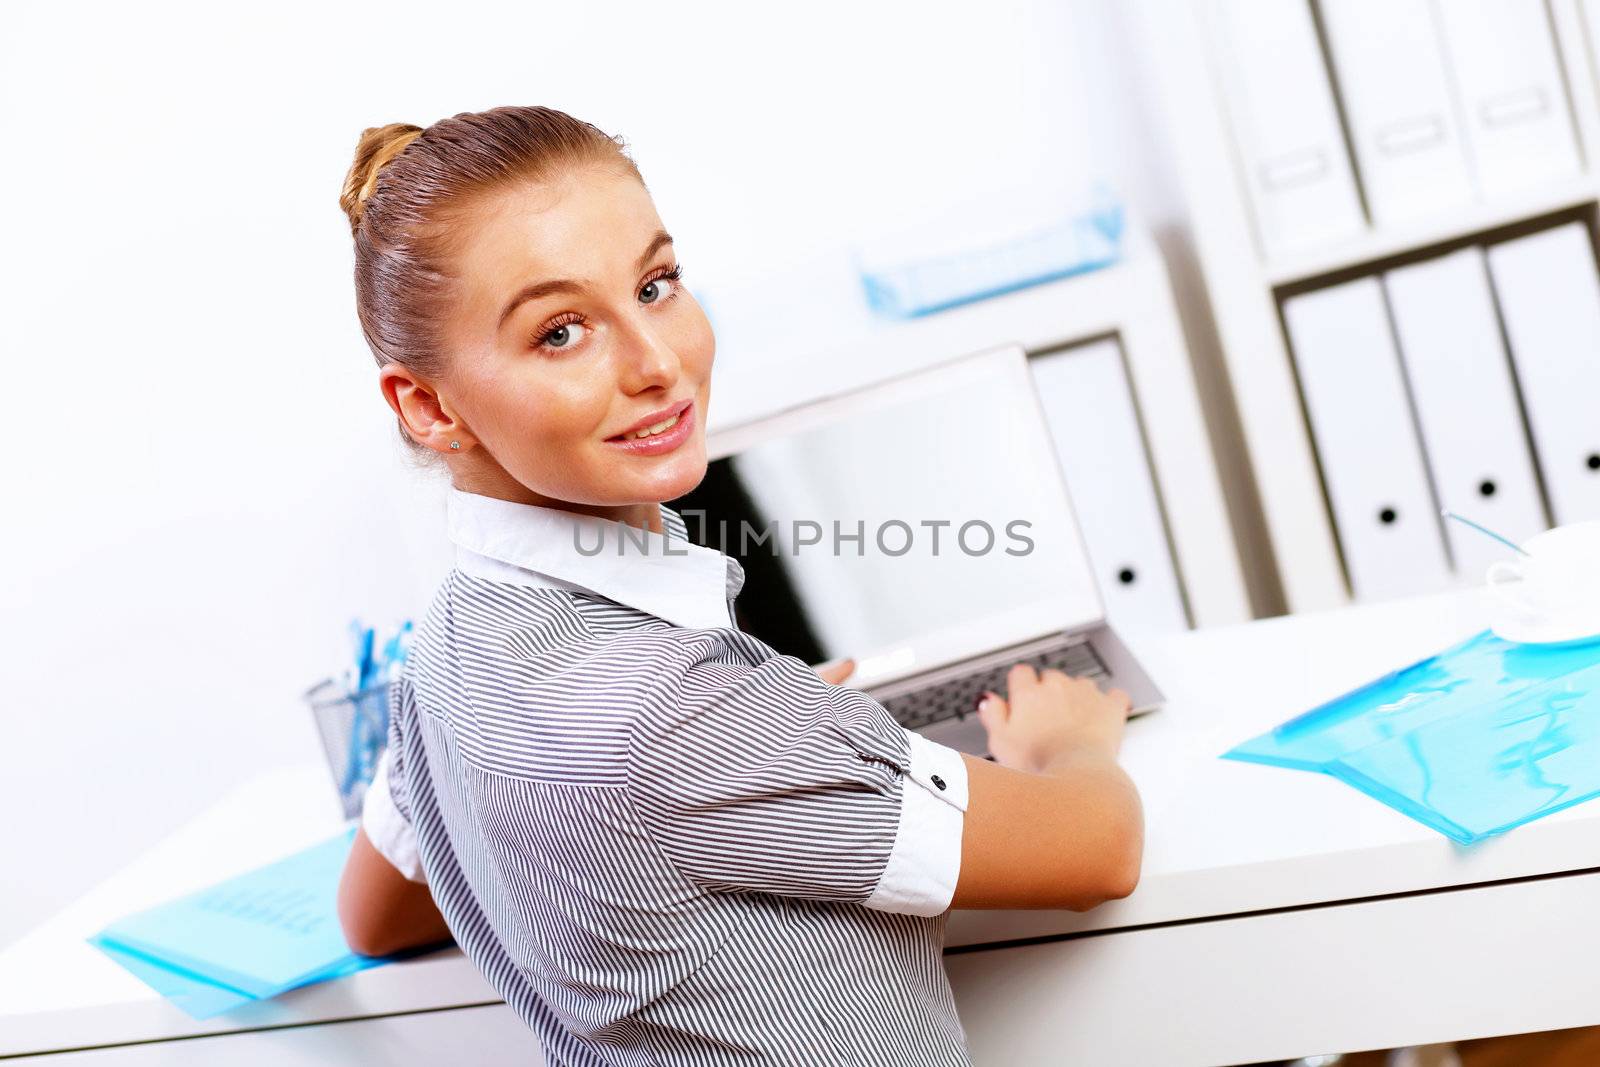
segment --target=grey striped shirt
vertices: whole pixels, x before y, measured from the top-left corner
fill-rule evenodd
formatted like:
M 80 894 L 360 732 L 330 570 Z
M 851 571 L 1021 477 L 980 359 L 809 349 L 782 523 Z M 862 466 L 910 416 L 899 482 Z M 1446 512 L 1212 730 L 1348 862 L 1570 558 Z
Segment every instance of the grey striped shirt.
M 448 514 L 458 556 L 421 623 L 405 673 L 393 689 L 389 746 L 362 820 L 376 847 L 407 876 L 427 883 L 458 944 L 538 1036 L 550 1064 L 952 1065 L 969 1062 L 942 960 L 945 921 L 957 873 L 968 782 L 959 754 L 900 728 L 877 701 L 851 688 L 824 683 L 809 666 L 736 629 L 730 610 L 744 578 L 736 560 L 687 542 L 681 517 L 662 507 L 667 534 L 640 538 L 632 527 L 452 490 Z

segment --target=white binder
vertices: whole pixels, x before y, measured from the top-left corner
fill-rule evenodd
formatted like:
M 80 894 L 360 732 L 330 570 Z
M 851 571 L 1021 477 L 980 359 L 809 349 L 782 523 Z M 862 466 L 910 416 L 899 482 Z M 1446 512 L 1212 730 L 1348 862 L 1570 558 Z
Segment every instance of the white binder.
M 1030 358 L 1034 379 L 1048 421 L 1069 492 L 1110 620 L 1145 631 L 1187 630 L 1188 622 L 1155 486 L 1118 342 L 1104 340 Z
M 1481 192 L 1492 197 L 1578 174 L 1580 164 L 1573 123 L 1544 0 L 1447 0 L 1438 4 L 1438 16 L 1459 90 L 1465 139 Z
M 1382 226 L 1445 210 L 1471 202 L 1474 198 L 1431 0 L 1322 0 L 1322 10 L 1362 183 L 1375 224 Z
M 1307 0 L 1213 0 L 1211 13 L 1222 61 L 1219 65 L 1231 128 L 1241 157 L 1256 225 L 1264 249 L 1271 254 L 1335 240 L 1361 232 L 1366 224 Z
M 1360 599 L 1384 598 L 1443 587 L 1451 582 L 1442 533 L 1422 455 L 1379 280 L 1367 277 L 1285 300 L 1283 311 L 1323 476 L 1353 594 Z
M 1592 245 L 1585 225 L 1575 222 L 1490 247 L 1488 255 L 1492 278 L 1520 384 L 1538 462 L 1555 521 L 1561 523 L 1600 518 L 1600 288 Z
M 1435 490 L 1441 504 L 1519 542 L 1547 527 L 1509 361 L 1502 343 L 1482 250 L 1470 248 L 1386 273 L 1384 281 Z M 1505 557 L 1509 551 L 1481 534 L 1455 523 L 1445 523 L 1445 528 L 1457 575 L 1472 582 L 1480 581 L 1489 563 Z

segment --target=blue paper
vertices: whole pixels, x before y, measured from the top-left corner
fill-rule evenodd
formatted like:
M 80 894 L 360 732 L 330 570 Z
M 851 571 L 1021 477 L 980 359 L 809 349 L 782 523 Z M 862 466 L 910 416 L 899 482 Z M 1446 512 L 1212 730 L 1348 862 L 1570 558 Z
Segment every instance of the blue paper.
M 267 998 L 296 987 L 351 973 L 386 961 L 352 954 L 342 935 L 335 906 L 338 879 L 355 834 L 353 827 L 325 842 L 264 867 L 115 922 L 89 941 L 195 1018 L 205 1018 L 251 1000 Z
M 1225 758 L 1328 773 L 1461 843 L 1471 843 L 1600 795 L 1600 642 L 1560 647 L 1517 646 L 1486 632 L 1323 705 L 1227 752 Z

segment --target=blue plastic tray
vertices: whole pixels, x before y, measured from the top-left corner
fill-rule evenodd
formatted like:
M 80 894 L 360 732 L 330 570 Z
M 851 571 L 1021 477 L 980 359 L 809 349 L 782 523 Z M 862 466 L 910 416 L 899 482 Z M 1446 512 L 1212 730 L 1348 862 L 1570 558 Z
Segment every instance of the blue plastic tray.
M 1600 795 L 1600 641 L 1555 648 L 1511 644 L 1486 632 L 1323 705 L 1225 753 L 1224 758 L 1322 772 L 1338 778 L 1458 842 L 1471 843 Z
M 1120 259 L 1125 216 L 1120 201 L 1111 200 L 1075 217 L 1049 225 L 999 244 L 968 249 L 962 253 L 868 267 L 857 264 L 868 306 L 878 315 L 899 319 L 918 317 L 1050 281 L 1108 267 Z

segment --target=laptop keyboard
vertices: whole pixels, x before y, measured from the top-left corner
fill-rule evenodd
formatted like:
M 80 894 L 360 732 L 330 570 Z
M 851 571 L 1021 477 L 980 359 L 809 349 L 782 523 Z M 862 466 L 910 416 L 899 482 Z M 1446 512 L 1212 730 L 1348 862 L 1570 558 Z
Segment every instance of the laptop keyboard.
M 983 691 L 988 690 L 1004 695 L 1006 676 L 1014 662 L 1027 662 L 1040 669 L 1053 668 L 1071 675 L 1103 681 L 1109 673 L 1088 640 L 1008 661 L 992 668 L 885 700 L 882 704 L 906 729 L 916 730 L 951 719 L 958 719 L 976 713 L 976 704 Z

